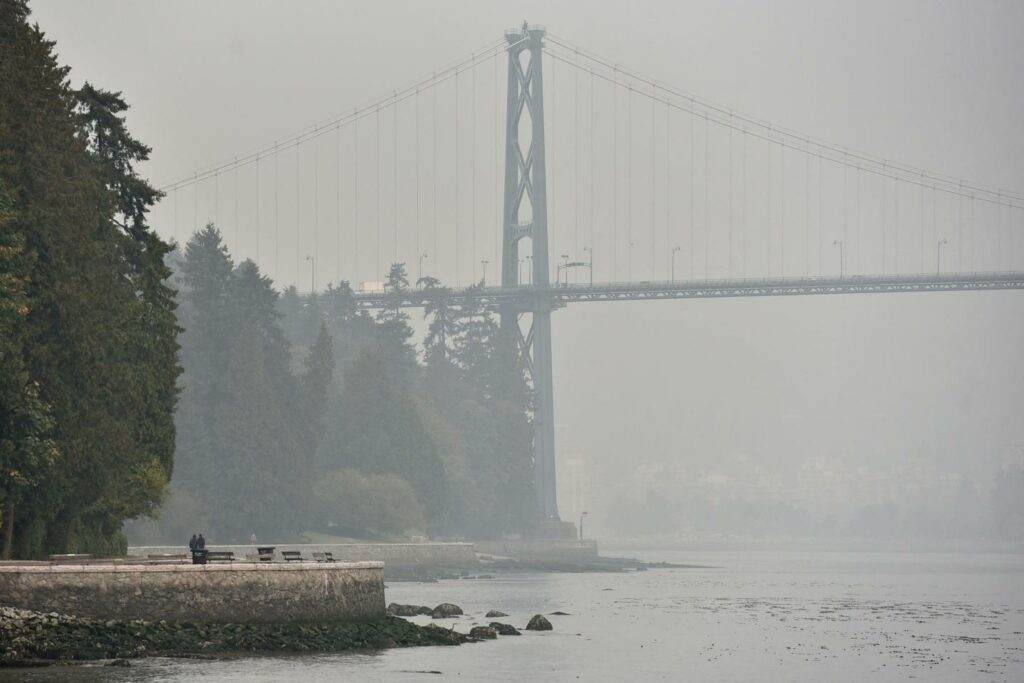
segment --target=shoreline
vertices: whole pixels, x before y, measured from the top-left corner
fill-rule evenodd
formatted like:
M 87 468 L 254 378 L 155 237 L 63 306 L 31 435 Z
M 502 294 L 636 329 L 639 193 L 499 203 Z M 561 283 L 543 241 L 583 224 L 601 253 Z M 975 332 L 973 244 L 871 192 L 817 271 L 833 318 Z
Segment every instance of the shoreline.
M 137 620 L 126 621 L 89 619 L 51 612 L 45 613 L 0 606 L 0 635 L 5 644 L 0 653 L 0 668 L 23 668 L 105 661 L 118 662 L 155 657 L 202 659 L 259 653 L 328 653 L 428 646 L 453 646 L 478 640 L 472 637 L 434 624 L 420 626 L 394 615 L 349 621 L 274 623 L 195 623 Z

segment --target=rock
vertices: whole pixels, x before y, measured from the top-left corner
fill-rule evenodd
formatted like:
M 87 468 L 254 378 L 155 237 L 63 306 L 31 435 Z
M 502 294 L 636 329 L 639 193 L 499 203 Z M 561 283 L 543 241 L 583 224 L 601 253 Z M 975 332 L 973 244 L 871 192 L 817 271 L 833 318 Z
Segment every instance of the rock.
M 469 635 L 471 638 L 484 639 L 496 639 L 499 633 L 493 628 L 489 626 L 475 626 L 470 630 Z
M 542 631 L 553 630 L 553 627 L 549 620 L 544 616 L 540 614 L 536 614 L 531 618 L 526 627 L 526 630 L 537 631 Z
M 486 618 L 490 618 L 507 617 L 507 614 L 498 610 L 489 610 L 485 615 Z
M 506 636 L 516 636 L 521 635 L 521 632 L 512 625 L 499 622 L 491 622 L 489 626 L 496 631 L 499 635 Z
M 570 614 L 569 613 L 562 611 L 555 611 L 551 613 L 550 614 L 550 615 L 557 616 L 567 616 Z
M 430 607 L 395 603 L 390 603 L 387 608 L 387 614 L 394 616 L 407 617 L 421 615 L 431 615 L 433 611 Z
M 457 605 L 449 603 L 443 603 L 438 605 L 432 610 L 430 614 L 434 619 L 447 618 L 453 618 L 464 614 L 463 610 Z

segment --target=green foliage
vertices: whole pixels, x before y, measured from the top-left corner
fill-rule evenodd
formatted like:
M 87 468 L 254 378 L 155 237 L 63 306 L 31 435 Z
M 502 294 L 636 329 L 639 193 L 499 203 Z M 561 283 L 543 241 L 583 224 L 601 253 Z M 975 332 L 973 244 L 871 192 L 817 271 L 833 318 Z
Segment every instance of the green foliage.
M 27 310 L 12 336 L 4 335 L 5 357 L 1 386 L 31 388 L 19 410 L 36 401 L 30 417 L 21 420 L 8 456 L 45 466 L 45 486 L 37 486 L 30 496 L 13 492 L 21 478 L 6 472 L 3 484 L 7 506 L 21 496 L 12 531 L 14 554 L 34 558 L 47 552 L 112 552 L 122 549 L 121 520 L 157 509 L 171 473 L 175 434 L 172 416 L 177 397 L 177 330 L 173 292 L 167 285 L 168 271 L 163 261 L 169 249 L 146 225 L 146 212 L 159 195 L 133 168 L 148 157 L 149 149 L 128 135 L 123 116 L 128 106 L 120 96 L 88 85 L 77 91 L 67 84 L 67 69 L 57 64 L 53 44 L 29 23 L 25 2 L 0 1 L 0 177 L 9 199 L 9 216 L 3 228 L 4 246 L 13 249 L 17 263 L 10 263 Z
M 426 526 L 424 506 L 419 503 L 411 485 L 396 475 L 365 474 L 354 469 L 343 469 L 325 474 L 313 485 L 315 519 L 319 528 L 354 537 L 386 539 L 422 532 Z

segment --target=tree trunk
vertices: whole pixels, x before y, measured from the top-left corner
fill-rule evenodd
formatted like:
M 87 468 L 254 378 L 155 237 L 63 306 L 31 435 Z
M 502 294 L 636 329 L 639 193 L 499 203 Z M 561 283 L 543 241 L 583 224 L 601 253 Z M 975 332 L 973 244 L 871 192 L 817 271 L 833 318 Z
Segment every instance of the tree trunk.
M 10 560 L 12 555 L 13 543 L 14 519 L 14 501 L 9 501 L 6 512 L 4 516 L 3 545 L 2 560 Z

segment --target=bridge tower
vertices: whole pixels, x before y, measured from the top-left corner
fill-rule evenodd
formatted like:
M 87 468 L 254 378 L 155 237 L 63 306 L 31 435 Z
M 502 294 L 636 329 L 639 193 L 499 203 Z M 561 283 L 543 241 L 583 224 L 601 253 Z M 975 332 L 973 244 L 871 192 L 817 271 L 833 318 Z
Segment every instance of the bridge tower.
M 552 369 L 551 313 L 554 307 L 552 298 L 541 293 L 549 290 L 549 273 L 542 56 L 544 29 L 524 23 L 521 29 L 506 31 L 508 63 L 502 269 L 501 284 L 503 288 L 517 288 L 523 286 L 519 281 L 520 240 L 529 237 L 532 259 L 531 289 L 539 290 L 536 296 L 517 297 L 517 303 L 505 304 L 501 310 L 501 325 L 508 352 L 520 355 L 525 362 L 535 393 L 533 449 L 536 495 L 542 522 L 559 521 L 556 493 Z M 528 330 L 524 335 L 521 320 L 527 313 L 530 317 Z

